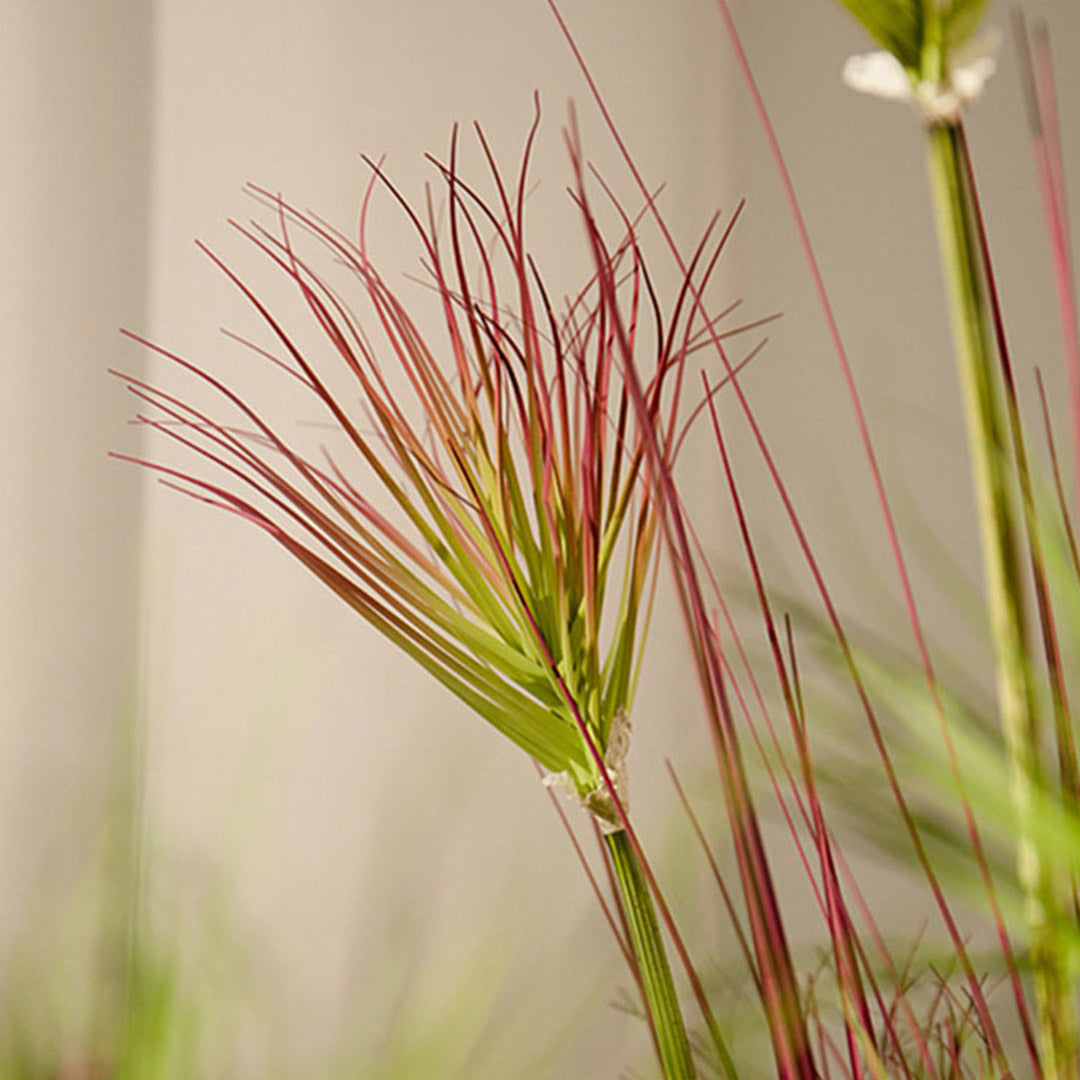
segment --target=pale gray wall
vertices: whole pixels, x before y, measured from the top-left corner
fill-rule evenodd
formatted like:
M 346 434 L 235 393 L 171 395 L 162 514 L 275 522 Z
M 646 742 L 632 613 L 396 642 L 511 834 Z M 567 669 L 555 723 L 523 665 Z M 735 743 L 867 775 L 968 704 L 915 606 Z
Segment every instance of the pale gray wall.
M 131 409 L 105 371 L 118 362 L 118 326 L 148 317 L 148 234 L 151 169 L 153 14 L 151 4 L 101 3 L 4 3 L 0 9 L 0 198 L 4 257 L 0 293 L 0 370 L 0 669 L 0 967 L 11 954 L 14 934 L 40 901 L 41 886 L 61 891 L 72 888 L 73 856 L 98 841 L 114 743 L 136 701 L 136 629 L 142 480 L 107 458 L 110 447 L 133 444 L 123 426 Z

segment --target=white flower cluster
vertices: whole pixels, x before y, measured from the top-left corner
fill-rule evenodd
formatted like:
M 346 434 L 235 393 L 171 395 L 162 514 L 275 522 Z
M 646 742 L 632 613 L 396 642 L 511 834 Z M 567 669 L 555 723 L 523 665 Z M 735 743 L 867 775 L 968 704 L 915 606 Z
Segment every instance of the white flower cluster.
M 996 69 L 996 57 L 1001 35 L 991 31 L 952 51 L 949 56 L 947 79 L 942 83 L 927 81 L 914 82 L 908 72 L 892 53 L 884 51 L 852 56 L 846 62 L 843 71 L 843 81 L 852 89 L 887 99 L 910 103 L 930 124 L 954 124 L 958 122 L 964 109 L 978 99 L 987 81 Z

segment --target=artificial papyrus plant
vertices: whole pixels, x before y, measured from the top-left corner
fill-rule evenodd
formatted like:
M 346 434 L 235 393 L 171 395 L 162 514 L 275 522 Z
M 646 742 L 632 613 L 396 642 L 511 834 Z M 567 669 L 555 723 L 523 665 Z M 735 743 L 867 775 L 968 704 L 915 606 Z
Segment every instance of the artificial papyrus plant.
M 553 291 L 530 254 L 525 228 L 527 177 L 534 123 L 517 178 L 505 179 L 478 130 L 494 196 L 488 201 L 459 172 L 456 131 L 446 164 L 435 163 L 442 193 L 416 212 L 374 162 L 355 240 L 264 190 L 251 190 L 271 211 L 272 225 L 237 225 L 238 232 L 296 289 L 307 328 L 296 331 L 220 256 L 206 252 L 257 314 L 270 340 L 248 346 L 283 369 L 305 411 L 315 402 L 332 432 L 314 451 L 268 420 L 259 406 L 199 364 L 146 342 L 209 389 L 220 405 L 205 410 L 144 381 L 128 378 L 132 392 L 152 407 L 140 420 L 205 462 L 207 470 L 152 464 L 168 483 L 260 527 L 372 625 L 576 795 L 601 830 L 621 894 L 635 965 L 665 1077 L 697 1076 L 658 922 L 674 930 L 628 817 L 626 775 L 631 707 L 651 598 L 658 526 L 644 431 L 671 466 L 686 430 L 680 410 L 685 359 L 716 325 L 699 317 L 690 296 L 701 296 L 728 236 L 709 229 L 671 302 L 657 296 L 630 219 L 606 192 L 602 197 L 615 234 L 597 224 L 580 179 L 567 212 L 588 222 L 599 263 L 587 282 L 567 295 Z M 407 217 L 419 241 L 425 280 L 407 296 L 390 284 L 368 249 L 368 222 L 380 197 Z M 628 341 L 646 404 L 641 414 L 629 396 L 615 326 Z M 321 268 L 329 262 L 342 279 L 331 281 Z M 314 327 L 316 345 L 302 343 Z

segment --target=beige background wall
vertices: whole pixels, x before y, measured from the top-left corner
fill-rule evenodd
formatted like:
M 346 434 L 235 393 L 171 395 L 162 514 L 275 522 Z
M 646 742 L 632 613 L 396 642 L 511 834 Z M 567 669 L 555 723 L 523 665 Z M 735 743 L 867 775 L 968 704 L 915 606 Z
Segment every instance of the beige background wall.
M 152 8 L 144 4 L 5 3 L 0 36 L 0 177 L 5 257 L 0 311 L 3 382 L 0 406 L 0 604 L 0 877 L 5 901 L 0 906 L 0 954 L 6 967 L 24 919 L 46 892 L 71 888 L 73 859 L 88 848 L 100 823 L 104 771 L 112 752 L 110 745 L 135 700 L 142 478 L 108 460 L 107 449 L 128 437 L 123 426 L 131 410 L 104 371 L 118 360 L 116 328 L 125 321 L 147 319 L 151 275 L 148 243 L 152 156 L 154 39 Z
M 138 433 L 123 426 L 134 407 L 106 367 L 173 378 L 115 332 L 123 324 L 203 360 L 227 351 L 217 327 L 244 323 L 237 299 L 191 243 L 195 236 L 244 259 L 223 220 L 253 212 L 240 187 L 252 179 L 338 222 L 352 222 L 364 174 L 359 153 L 384 154 L 406 192 L 421 192 L 425 151 L 443 152 L 452 122 L 481 120 L 495 147 L 513 164 L 539 88 L 547 115 L 537 165 L 535 236 L 548 266 L 577 240 L 559 196 L 568 179 L 560 133 L 567 97 L 577 98 L 590 154 L 630 192 L 566 48 L 541 0 L 129 2 L 0 3 L 0 189 L 4 234 L 0 424 L 0 963 L 70 921 L 65 903 L 100 832 L 115 735 L 136 713 L 144 729 L 145 803 L 166 916 L 224 895 L 262 982 L 294 1025 L 289 1054 L 314 1054 L 341 1029 L 351 986 L 378 997 L 388 965 L 379 950 L 399 932 L 464 943 L 464 969 L 492 926 L 506 939 L 514 968 L 558 984 L 587 951 L 602 1000 L 615 962 L 578 870 L 527 762 L 427 682 L 253 530 L 160 490 L 149 477 L 105 458 L 109 448 L 142 453 Z M 650 184 L 667 181 L 670 218 L 686 243 L 715 208 L 750 200 L 723 278 L 724 296 L 742 296 L 750 313 L 786 312 L 745 383 L 804 509 L 850 600 L 873 582 L 882 561 L 851 554 L 879 542 L 839 380 L 773 171 L 714 9 L 706 0 L 565 0 L 564 9 Z M 734 4 L 747 48 L 776 121 L 887 465 L 961 548 L 971 541 L 953 386 L 916 122 L 901 109 L 857 97 L 839 85 L 839 65 L 865 42 L 825 0 Z M 970 124 L 1019 343 L 1054 362 L 1055 331 L 1014 63 L 1010 52 Z M 641 694 L 636 779 L 658 843 L 673 807 L 658 762 L 665 753 L 690 771 L 702 745 L 674 620 L 662 605 L 659 642 Z M 1022 5 L 1052 18 L 1060 63 L 1069 163 L 1077 177 L 1077 7 L 1070 0 Z M 640 1029 L 612 1014 L 573 1059 L 602 1065 L 613 1040 Z M 720 498 L 714 460 L 706 455 L 688 462 L 687 482 L 705 506 Z M 412 270 L 415 252 L 388 247 L 383 265 Z M 759 466 L 741 446 L 748 490 L 762 490 Z

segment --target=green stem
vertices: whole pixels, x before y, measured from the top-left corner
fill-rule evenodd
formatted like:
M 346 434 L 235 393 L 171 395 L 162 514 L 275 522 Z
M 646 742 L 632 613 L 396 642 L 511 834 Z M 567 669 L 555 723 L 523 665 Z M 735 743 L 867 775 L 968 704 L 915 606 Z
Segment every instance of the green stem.
M 1012 462 L 989 323 L 986 291 L 974 223 L 972 195 L 962 155 L 960 129 L 944 124 L 929 128 L 929 166 L 964 397 L 996 667 L 999 709 L 1012 772 L 1012 794 L 1018 822 L 1017 872 L 1025 898 L 1045 1080 L 1077 1080 L 1076 1025 L 1068 978 L 1055 924 L 1061 910 L 1053 868 L 1043 865 L 1035 840 L 1034 808 L 1039 792 L 1047 789 L 1040 753 L 1040 728 L 1032 687 L 1021 562 L 1020 520 L 1014 506 Z
M 642 987 L 655 1032 L 657 1048 L 666 1080 L 694 1080 L 697 1076 L 686 1031 L 648 884 L 636 854 L 624 830 L 620 830 L 605 837 L 608 851 L 611 857 L 630 929 L 633 949 L 640 973 Z

